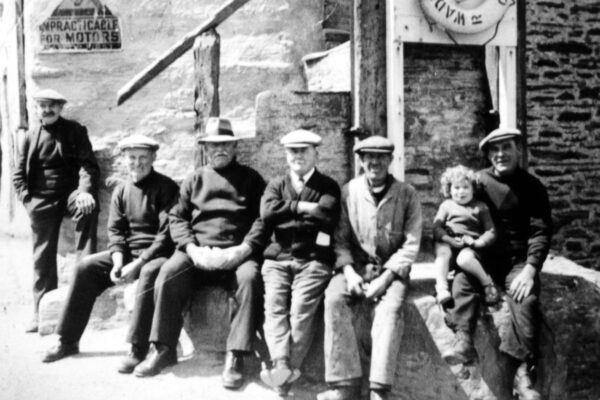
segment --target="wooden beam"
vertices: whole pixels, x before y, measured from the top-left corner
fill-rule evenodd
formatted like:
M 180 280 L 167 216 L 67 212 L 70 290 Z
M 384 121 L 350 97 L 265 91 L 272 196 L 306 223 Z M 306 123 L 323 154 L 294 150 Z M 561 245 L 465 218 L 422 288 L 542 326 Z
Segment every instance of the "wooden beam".
M 393 173 L 396 178 L 403 181 L 405 174 L 404 141 L 404 135 L 405 131 L 404 126 L 404 109 L 405 105 L 404 96 L 404 45 L 398 31 L 397 33 L 398 26 L 395 19 L 395 0 L 387 0 L 386 9 L 386 47 L 387 91 L 387 135 L 393 142 L 395 146 L 394 156 L 391 167 Z
M 17 73 L 19 101 L 18 106 L 19 121 L 17 129 L 25 132 L 28 128 L 27 99 L 26 94 L 26 83 L 25 60 L 25 47 L 24 24 L 24 0 L 15 0 L 15 22 L 17 46 Z
M 120 89 L 117 95 L 117 105 L 121 105 L 124 102 L 180 57 L 192 47 L 196 37 L 216 27 L 249 1 L 250 0 L 230 0 L 205 21 L 198 27 L 187 34 L 178 42 L 138 74 Z
M 527 128 L 527 104 L 526 95 L 527 89 L 526 62 L 526 34 L 527 30 L 526 23 L 526 1 L 517 1 L 517 24 L 516 75 L 517 82 L 516 105 L 517 128 L 522 132 L 522 164 L 523 168 L 527 169 L 528 165 Z

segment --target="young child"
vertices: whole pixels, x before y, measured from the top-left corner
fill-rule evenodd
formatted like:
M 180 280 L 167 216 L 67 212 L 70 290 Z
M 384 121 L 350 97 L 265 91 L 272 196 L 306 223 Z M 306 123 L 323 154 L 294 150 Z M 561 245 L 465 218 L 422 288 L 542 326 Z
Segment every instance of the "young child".
M 484 302 L 489 305 L 498 304 L 500 297 L 498 290 L 489 274 L 485 271 L 480 262 L 480 251 L 493 243 L 496 237 L 495 230 L 488 207 L 482 202 L 473 198 L 477 182 L 476 172 L 461 165 L 446 169 L 441 178 L 441 191 L 446 199 L 440 206 L 434 220 L 434 232 L 436 259 L 435 258 L 437 302 L 444 306 L 449 305 L 452 299 L 448 287 L 447 276 L 451 266 L 456 266 L 478 280 L 484 288 Z

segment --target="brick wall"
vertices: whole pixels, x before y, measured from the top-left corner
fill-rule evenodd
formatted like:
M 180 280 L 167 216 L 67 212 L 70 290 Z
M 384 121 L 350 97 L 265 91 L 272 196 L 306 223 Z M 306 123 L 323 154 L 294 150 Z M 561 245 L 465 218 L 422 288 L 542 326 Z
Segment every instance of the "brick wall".
M 600 102 L 600 3 L 592 0 L 539 0 L 527 3 L 527 86 L 528 142 L 530 154 L 530 169 L 547 185 L 553 209 L 553 215 L 556 226 L 553 248 L 572 260 L 591 268 L 600 269 L 600 163 Z

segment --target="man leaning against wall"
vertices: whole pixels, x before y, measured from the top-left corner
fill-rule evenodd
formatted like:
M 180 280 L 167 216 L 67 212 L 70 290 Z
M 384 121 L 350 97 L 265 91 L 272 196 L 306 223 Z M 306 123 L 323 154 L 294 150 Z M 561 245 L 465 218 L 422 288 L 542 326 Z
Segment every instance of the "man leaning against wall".
M 63 95 L 53 89 L 42 89 L 34 95 L 35 109 L 38 121 L 26 134 L 20 146 L 13 177 L 13 181 L 19 200 L 23 202 L 29 216 L 32 231 L 34 276 L 33 289 L 33 316 L 26 332 L 37 332 L 39 305 L 44 294 L 56 288 L 58 283 L 56 254 L 62 218 L 67 214 L 76 222 L 76 247 L 81 256 L 96 252 L 96 232 L 98 216 L 97 195 L 99 175 L 100 171 L 85 127 L 73 120 L 66 119 L 61 116 L 66 99 Z

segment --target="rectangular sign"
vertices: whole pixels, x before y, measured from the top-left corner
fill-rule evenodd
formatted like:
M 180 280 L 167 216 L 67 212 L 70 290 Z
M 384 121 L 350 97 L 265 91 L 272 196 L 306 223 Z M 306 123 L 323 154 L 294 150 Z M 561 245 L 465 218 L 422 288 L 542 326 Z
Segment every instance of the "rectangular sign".
M 72 0 L 66 0 L 58 6 L 51 16 L 39 26 L 39 30 L 41 50 L 45 52 L 66 51 L 84 51 L 113 50 L 121 48 L 121 32 L 118 18 L 112 15 L 109 9 L 96 1 L 78 2 L 73 3 Z

